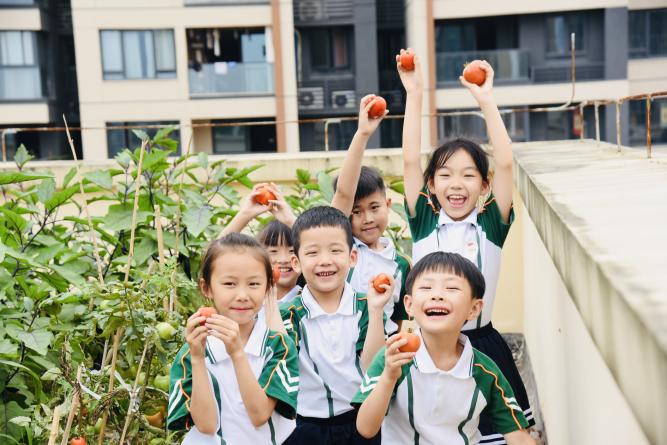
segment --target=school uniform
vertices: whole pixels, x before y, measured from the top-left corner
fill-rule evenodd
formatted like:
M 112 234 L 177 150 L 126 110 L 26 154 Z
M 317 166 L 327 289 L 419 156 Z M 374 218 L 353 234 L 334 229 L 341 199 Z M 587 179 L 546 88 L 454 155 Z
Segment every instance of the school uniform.
M 296 285 L 277 302 L 280 304 L 285 304 L 290 302 L 299 295 L 302 289 L 302 287 L 298 285 Z
M 170 392 L 168 409 L 167 428 L 172 430 L 187 429 L 183 445 L 215 445 L 282 444 L 295 428 L 296 405 L 299 381 L 297 352 L 294 344 L 289 336 L 268 329 L 263 319 L 258 318 L 255 322 L 252 332 L 244 349 L 254 375 L 268 396 L 278 400 L 275 409 L 268 421 L 260 427 L 256 427 L 251 423 L 241 396 L 233 364 L 222 341 L 210 335 L 206 341 L 205 362 L 218 410 L 210 415 L 217 417 L 217 430 L 214 435 L 202 434 L 194 424 L 190 414 L 190 403 L 192 388 L 192 370 L 189 346 L 185 344 L 178 353 L 170 371 Z
M 428 189 L 424 187 L 418 198 L 415 208 L 415 216 L 408 218 L 413 240 L 413 261 L 417 262 L 429 253 L 437 251 L 457 253 L 475 263 L 484 276 L 486 286 L 483 309 L 477 318 L 466 323 L 463 328 L 463 333 L 467 335 L 473 346 L 488 356 L 496 363 L 512 386 L 517 399 L 530 425 L 534 425 L 533 415 L 523 383 L 508 346 L 502 337 L 491 324 L 492 314 L 501 262 L 501 250 L 514 218 L 513 210 L 511 211 L 508 224 L 504 222 L 495 199 L 492 194 L 481 209 L 475 208 L 463 221 L 454 221 L 441 208 L 438 212 L 431 201 Z M 483 441 L 494 440 L 494 444 L 504 444 L 504 440 L 493 430 L 489 419 L 483 414 L 480 428 L 483 434 Z
M 369 285 L 369 281 L 379 274 L 384 273 L 393 277 L 396 282 L 392 297 L 385 306 L 384 311 L 386 316 L 385 331 L 390 334 L 395 333 L 398 328 L 397 321 L 408 319 L 403 302 L 403 298 L 405 294 L 405 281 L 411 268 L 409 260 L 397 251 L 389 238 L 381 237 L 378 241 L 383 249 L 379 251 L 375 251 L 358 239 L 354 237 L 354 247 L 357 251 L 357 262 L 348 275 L 348 281 L 356 292 L 367 294 Z
M 416 444 L 423 445 L 464 445 L 480 443 L 482 437 L 478 427 L 479 417 L 483 412 L 490 418 L 496 431 L 505 434 L 525 428 L 529 425 L 513 395 L 512 388 L 492 360 L 484 354 L 474 349 L 465 335 L 460 335 L 459 341 L 463 346 L 461 357 L 450 371 L 444 371 L 436 367 L 423 341 L 412 362 L 403 366 L 401 375 L 394 387 L 392 397 L 382 427 L 382 445 Z M 386 348 L 382 348 L 374 358 L 352 403 L 361 405 L 376 385 L 384 369 Z
M 356 430 L 356 412 L 349 403 L 360 385 L 363 373 L 360 362 L 360 355 L 363 349 L 369 321 L 367 304 L 365 296 L 357 293 L 346 282 L 339 306 L 335 313 L 326 313 L 317 302 L 306 285 L 299 296 L 290 303 L 281 305 L 281 314 L 288 332 L 298 349 L 300 378 L 297 411 L 297 428 L 286 443 L 303 445 L 324 444 L 379 444 L 379 434 L 375 441 L 362 438 Z

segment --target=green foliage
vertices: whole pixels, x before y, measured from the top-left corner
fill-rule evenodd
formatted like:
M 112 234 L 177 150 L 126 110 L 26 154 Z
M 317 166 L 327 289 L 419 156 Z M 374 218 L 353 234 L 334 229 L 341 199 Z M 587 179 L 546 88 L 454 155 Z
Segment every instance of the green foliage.
M 106 443 L 118 443 L 130 407 L 135 407 L 125 441 L 134 444 L 180 444 L 181 435 L 150 426 L 144 417 L 166 407 L 168 396 L 164 391 L 164 381 L 174 356 L 183 343 L 184 322 L 202 303 L 196 283 L 201 251 L 236 214 L 239 202 L 238 186 L 253 187 L 249 175 L 262 165 L 239 169 L 226 166 L 224 161 L 211 161 L 205 153 L 169 158 L 177 143 L 168 137 L 173 128 L 159 130 L 149 144 L 143 160 L 140 188 L 137 179 L 140 149 L 126 150 L 116 155 L 116 168 L 88 172 L 80 179 L 72 168 L 59 185 L 51 174 L 24 171 L 32 157 L 22 145 L 14 156 L 18 172 L 0 172 L 0 189 L 4 198 L 0 208 L 0 430 L 0 443 L 47 443 L 55 406 L 60 406 L 62 416 L 59 428 L 62 433 L 76 387 L 83 384 L 82 404 L 69 436 L 86 435 L 90 444 L 96 441 L 96 424 L 105 409 L 109 412 Z M 333 196 L 331 170 L 315 173 L 298 169 L 292 192 L 285 197 L 297 214 L 312 206 L 330 203 Z M 112 343 L 116 331 L 121 333 L 113 393 L 108 392 Z M 84 211 L 80 180 L 89 202 L 101 201 L 105 210 L 102 215 L 93 215 L 91 228 Z M 127 285 L 124 280 L 130 247 L 133 207 L 138 189 L 134 250 Z M 159 264 L 156 207 L 160 209 L 166 264 Z M 168 322 L 177 331 L 168 341 L 160 337 L 156 325 Z M 391 225 L 387 232 L 402 247 L 404 226 Z M 99 282 L 95 253 L 100 257 L 104 283 Z M 138 373 L 141 377 L 137 394 L 130 389 Z M 145 365 L 137 369 L 145 347 Z M 90 230 L 96 235 L 97 248 L 90 238 Z M 405 217 L 401 206 L 394 206 L 398 214 Z M 174 301 L 174 311 L 167 310 L 169 301 Z M 76 377 L 79 367 L 83 371 L 77 384 Z M 394 191 L 403 185 L 389 184 Z M 266 220 L 259 218 L 255 230 Z

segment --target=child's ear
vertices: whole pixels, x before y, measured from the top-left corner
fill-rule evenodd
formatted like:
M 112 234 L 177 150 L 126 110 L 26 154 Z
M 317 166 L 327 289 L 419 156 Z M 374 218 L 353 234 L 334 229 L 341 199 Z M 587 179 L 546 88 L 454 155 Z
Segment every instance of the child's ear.
M 482 187 L 480 196 L 486 196 L 490 190 L 490 185 L 489 181 L 483 180 L 482 183 Z
M 390 197 L 389 196 L 386 200 L 386 206 L 389 208 L 391 208 L 392 201 Z
M 473 298 L 473 303 L 467 318 L 468 321 L 477 318 L 481 312 L 483 308 L 484 303 L 482 298 L 475 298 L 474 300 Z
M 300 274 L 301 269 L 300 267 L 300 263 L 297 256 L 294 253 L 291 257 L 291 267 L 296 271 L 298 270 Z
M 407 316 L 408 315 L 409 320 L 414 318 L 411 307 L 412 305 L 412 299 L 410 295 L 406 294 L 404 297 L 404 301 L 403 301 Z
M 350 266 L 353 267 L 356 265 L 357 261 L 358 254 L 357 249 L 353 246 L 350 252 Z
M 211 300 L 212 298 L 210 290 L 210 288 L 204 279 L 205 278 L 200 278 L 198 282 L 201 294 L 207 299 Z
M 427 182 L 427 187 L 431 195 L 435 195 L 434 184 L 433 180 L 431 177 Z

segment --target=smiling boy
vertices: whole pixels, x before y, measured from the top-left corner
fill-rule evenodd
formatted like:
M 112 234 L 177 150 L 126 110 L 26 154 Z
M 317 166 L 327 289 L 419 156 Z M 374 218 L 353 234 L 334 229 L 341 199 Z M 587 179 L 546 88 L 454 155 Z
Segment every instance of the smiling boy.
M 384 317 L 383 308 L 392 293 L 394 282 L 384 286 L 386 291 L 380 294 L 373 289 L 366 295 L 356 293 L 346 281 L 349 270 L 356 262 L 356 251 L 352 249 L 352 234 L 349 220 L 338 210 L 331 207 L 314 207 L 304 212 L 294 223 L 292 231 L 295 254 L 293 264 L 301 269 L 306 285 L 299 296 L 281 308 L 281 314 L 289 335 L 295 340 L 299 354 L 300 381 L 297 408 L 297 427 L 285 444 L 376 444 L 380 442 L 377 433 L 366 439 L 359 435 L 355 427 L 356 413 L 350 403 L 361 382 L 364 371 L 384 342 Z
M 363 437 L 372 437 L 382 428 L 382 444 L 477 444 L 481 437 L 478 427 L 480 413 L 485 412 L 490 417 L 495 428 L 510 445 L 536 444 L 525 430 L 528 424 L 508 382 L 490 358 L 473 348 L 461 330 L 466 321 L 476 318 L 482 308 L 485 285 L 483 276 L 474 264 L 456 253 L 434 252 L 426 256 L 417 263 L 407 278 L 405 304 L 407 313 L 412 316 L 419 327 L 417 334 L 421 337 L 421 345 L 415 353 L 400 352 L 399 348 L 408 342 L 397 334 L 389 338 L 385 347 L 374 358 L 353 401 L 354 404 L 361 404 L 357 419 L 357 428 Z

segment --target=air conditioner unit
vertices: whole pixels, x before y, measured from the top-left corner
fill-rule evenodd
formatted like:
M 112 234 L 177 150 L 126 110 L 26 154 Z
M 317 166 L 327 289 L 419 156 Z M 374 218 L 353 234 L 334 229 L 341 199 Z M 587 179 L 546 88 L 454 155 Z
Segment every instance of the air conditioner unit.
M 353 109 L 357 107 L 356 100 L 356 94 L 354 90 L 343 90 L 341 91 L 335 91 L 331 93 L 331 100 L 332 108 L 337 109 Z
M 306 110 L 311 110 L 320 109 L 324 108 L 324 96 L 322 87 L 308 87 L 306 88 L 299 88 L 298 93 L 298 97 L 299 109 Z
M 298 20 L 305 22 L 305 21 L 322 20 L 324 17 L 324 6 L 322 0 L 300 0 L 298 3 Z

